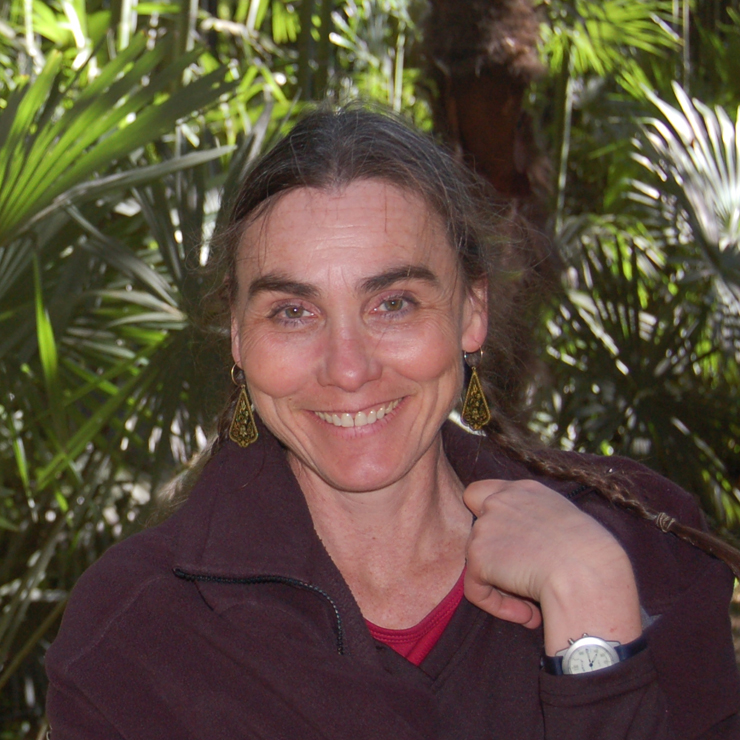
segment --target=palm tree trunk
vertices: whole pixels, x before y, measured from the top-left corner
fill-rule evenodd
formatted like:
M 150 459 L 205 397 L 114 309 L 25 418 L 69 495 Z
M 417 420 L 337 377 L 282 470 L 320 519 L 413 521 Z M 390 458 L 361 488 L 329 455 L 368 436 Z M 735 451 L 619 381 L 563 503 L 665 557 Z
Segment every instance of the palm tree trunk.
M 543 71 L 537 52 L 539 21 L 530 0 L 430 0 L 431 6 L 425 29 L 424 46 L 430 76 L 438 93 L 432 103 L 435 128 L 461 159 L 492 185 L 492 207 L 506 212 L 505 224 L 512 231 L 507 254 L 508 269 L 520 279 L 511 287 L 513 294 L 510 324 L 515 335 L 512 339 L 519 355 L 512 367 L 505 367 L 505 357 L 497 367 L 510 407 L 501 410 L 515 416 L 520 413 L 529 379 L 538 367 L 532 336 L 541 304 L 557 284 L 560 262 L 547 232 L 550 171 L 549 161 L 537 149 L 531 119 L 522 106 L 528 87 Z
M 529 0 L 431 0 L 431 12 L 425 28 L 425 47 L 430 75 L 436 83 L 438 95 L 433 107 L 435 128 L 478 173 L 487 178 L 502 198 L 528 199 L 547 187 L 548 174 L 532 137 L 530 121 L 522 109 L 523 97 L 528 87 L 543 71 L 536 48 L 539 37 L 539 21 Z

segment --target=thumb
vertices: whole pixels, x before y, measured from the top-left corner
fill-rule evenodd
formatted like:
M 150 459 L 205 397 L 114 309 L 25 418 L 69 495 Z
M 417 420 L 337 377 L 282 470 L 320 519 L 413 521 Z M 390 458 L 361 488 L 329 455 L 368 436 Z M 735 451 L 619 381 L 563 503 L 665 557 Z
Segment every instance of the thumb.
M 507 481 L 495 479 L 486 479 L 471 483 L 464 491 L 463 498 L 465 504 L 469 510 L 473 512 L 476 516 L 480 515 L 481 508 L 486 498 L 501 491 L 506 487 L 511 485 L 511 481 Z

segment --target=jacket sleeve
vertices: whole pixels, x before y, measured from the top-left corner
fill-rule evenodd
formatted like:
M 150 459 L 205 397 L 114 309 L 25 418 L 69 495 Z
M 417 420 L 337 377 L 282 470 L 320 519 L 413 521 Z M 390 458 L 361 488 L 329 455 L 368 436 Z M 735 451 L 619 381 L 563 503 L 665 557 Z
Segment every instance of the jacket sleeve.
M 553 676 L 543 672 L 540 677 L 540 689 L 547 740 L 733 740 L 740 737 L 739 695 L 737 674 L 727 620 L 728 580 L 725 566 L 707 556 L 708 566 L 702 577 L 645 631 L 649 646 L 646 651 L 613 668 L 585 676 Z
M 740 737 L 740 682 L 731 635 L 728 610 L 734 579 L 727 565 L 676 537 L 610 504 L 594 491 L 575 502 L 614 533 L 632 560 L 642 605 L 653 620 L 645 632 L 649 649 L 613 668 L 586 676 L 541 676 L 540 689 L 548 740 L 584 738 L 590 740 L 728 740 Z M 634 485 L 633 492 L 654 509 L 668 512 L 693 527 L 704 527 L 703 518 L 691 497 L 676 485 L 632 461 L 617 461 Z
M 47 715 L 50 721 L 49 740 L 123 740 L 123 738 L 101 713 L 89 702 L 80 689 L 64 682 L 52 671 L 47 696 Z
M 542 703 L 546 740 L 673 740 L 677 738 L 670 726 L 666 698 L 657 680 L 657 676 L 649 649 L 620 665 L 585 676 L 553 676 L 543 672 L 540 677 L 540 694 Z
M 80 577 L 69 599 L 58 635 L 46 653 L 45 668 L 49 681 L 46 702 L 46 711 L 51 730 L 50 740 L 122 740 L 126 737 L 175 737 L 174 732 L 164 736 L 154 728 L 142 727 L 141 734 L 130 734 L 131 725 L 121 722 L 136 695 L 153 704 L 153 692 L 146 694 L 148 688 L 147 677 L 141 666 L 140 648 L 132 640 L 142 629 L 143 616 L 136 609 L 149 591 L 165 580 L 158 565 L 164 545 L 158 548 L 146 546 L 154 538 L 150 529 L 142 535 L 136 535 L 110 549 Z M 129 620 L 138 628 L 117 631 L 118 623 Z M 133 712 L 134 722 L 144 723 L 144 713 L 141 709 Z M 145 543 L 143 547 L 137 547 L 136 541 Z

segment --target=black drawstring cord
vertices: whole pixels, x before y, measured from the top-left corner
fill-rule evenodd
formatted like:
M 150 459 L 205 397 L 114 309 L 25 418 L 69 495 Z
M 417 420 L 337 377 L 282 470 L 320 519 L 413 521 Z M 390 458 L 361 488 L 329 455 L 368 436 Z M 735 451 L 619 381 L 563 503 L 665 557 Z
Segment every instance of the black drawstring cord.
M 193 582 L 210 582 L 235 585 L 247 585 L 273 583 L 288 585 L 306 590 L 319 596 L 326 600 L 331 606 L 335 616 L 337 635 L 337 653 L 344 656 L 344 638 L 342 620 L 337 606 L 333 599 L 322 589 L 311 584 L 292 578 L 280 576 L 269 575 L 240 578 L 234 578 L 194 574 L 187 573 L 179 568 L 174 568 L 173 572 L 179 578 Z

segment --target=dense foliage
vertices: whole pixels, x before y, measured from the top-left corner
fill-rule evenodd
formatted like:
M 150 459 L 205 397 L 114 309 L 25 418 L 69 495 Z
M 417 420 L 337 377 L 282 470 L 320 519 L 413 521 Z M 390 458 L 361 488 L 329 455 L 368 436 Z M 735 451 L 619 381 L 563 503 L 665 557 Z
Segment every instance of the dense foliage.
M 155 489 L 203 447 L 228 381 L 215 347 L 203 346 L 196 319 L 204 294 L 212 288 L 193 270 L 208 260 L 207 240 L 245 165 L 310 99 L 367 97 L 412 115 L 420 126 L 431 127 L 418 30 L 425 0 L 230 0 L 168 3 L 94 0 L 12 0 L 0 9 L 0 602 L 0 738 L 43 737 L 43 656 L 75 579 L 104 549 L 147 519 Z M 740 17 L 727 3 L 650 0 L 550 0 L 542 5 L 542 53 L 550 72 L 531 93 L 529 105 L 553 162 L 553 227 L 563 253 L 565 282 L 541 328 L 542 376 L 532 394 L 533 428 L 564 447 L 638 456 L 699 494 L 717 523 L 731 529 L 740 526 L 739 358 L 740 350 L 740 142 L 735 107 L 740 101 Z
M 559 295 L 544 330 L 547 382 L 534 401 L 536 429 L 565 447 L 637 457 L 698 495 L 717 526 L 737 530 L 740 524 L 740 450 L 739 433 L 740 285 L 740 130 L 737 126 L 738 84 L 732 73 L 736 61 L 726 52 L 740 41 L 740 16 L 726 3 L 699 5 L 694 18 L 689 3 L 615 2 L 550 5 L 557 18 L 543 35 L 553 74 L 534 98 L 535 106 L 544 92 L 553 95 L 551 146 L 556 164 L 554 207 L 556 236 L 566 262 L 564 294 Z

